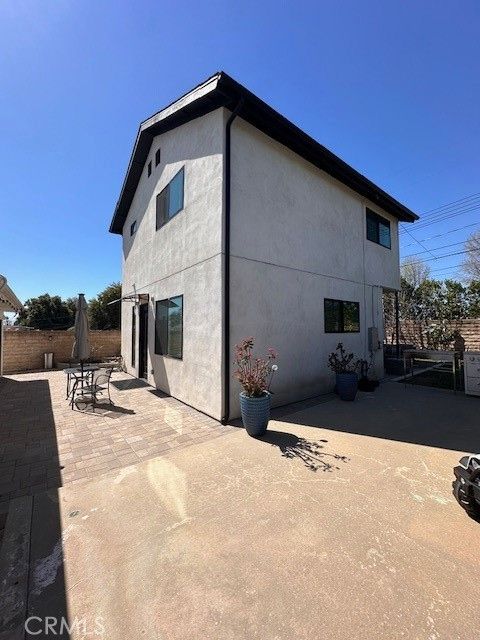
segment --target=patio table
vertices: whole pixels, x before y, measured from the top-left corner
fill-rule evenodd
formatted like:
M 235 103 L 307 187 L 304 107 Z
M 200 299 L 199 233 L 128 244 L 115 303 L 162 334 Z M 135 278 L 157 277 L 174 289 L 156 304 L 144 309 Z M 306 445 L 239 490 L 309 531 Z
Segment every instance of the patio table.
M 414 376 L 413 366 L 414 364 L 414 360 L 420 360 L 441 363 L 452 363 L 453 389 L 454 393 L 457 394 L 457 372 L 461 358 L 461 353 L 457 351 L 434 350 L 422 349 L 409 349 L 404 351 L 403 355 L 404 365 L 404 385 L 406 389 L 407 377 L 407 369 L 409 369 L 410 376 L 410 380 L 412 380 Z M 435 368 L 433 364 L 431 368 Z
M 67 376 L 67 392 L 66 399 L 68 399 L 72 392 L 75 387 L 75 383 L 81 381 L 83 387 L 83 380 L 88 380 L 89 376 L 93 374 L 93 372 L 99 370 L 99 367 L 94 365 L 87 365 L 83 367 L 83 376 L 82 373 L 82 368 L 78 366 L 79 367 L 71 367 L 63 369 L 64 372 Z

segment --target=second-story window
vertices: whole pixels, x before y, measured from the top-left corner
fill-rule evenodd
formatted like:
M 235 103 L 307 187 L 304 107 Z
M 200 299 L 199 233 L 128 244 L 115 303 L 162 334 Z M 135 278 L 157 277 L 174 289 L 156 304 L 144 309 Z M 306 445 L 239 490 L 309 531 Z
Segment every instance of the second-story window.
M 158 166 L 160 162 L 160 157 L 161 151 L 160 153 L 160 148 L 156 150 L 155 157 L 155 166 Z
M 148 177 L 150 177 L 152 172 L 152 162 L 150 161 L 147 166 L 147 173 Z
M 375 213 L 371 209 L 367 208 L 366 213 L 367 239 L 380 245 L 386 248 L 391 248 L 391 236 L 390 221 Z
M 137 229 L 137 221 L 135 220 L 131 223 L 130 228 L 130 236 L 133 236 L 135 233 Z
M 184 168 L 182 168 L 174 177 L 166 187 L 157 195 L 156 202 L 156 229 L 158 230 L 183 209 L 184 205 Z

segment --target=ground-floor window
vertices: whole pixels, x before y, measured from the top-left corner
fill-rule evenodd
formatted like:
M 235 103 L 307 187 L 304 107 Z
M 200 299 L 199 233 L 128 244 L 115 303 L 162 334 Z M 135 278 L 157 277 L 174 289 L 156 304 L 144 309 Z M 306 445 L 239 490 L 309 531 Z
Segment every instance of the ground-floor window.
M 331 299 L 324 299 L 324 320 L 326 333 L 352 333 L 360 331 L 359 302 L 346 301 Z
M 182 360 L 183 354 L 183 295 L 156 301 L 155 314 L 155 353 L 159 355 L 165 355 Z

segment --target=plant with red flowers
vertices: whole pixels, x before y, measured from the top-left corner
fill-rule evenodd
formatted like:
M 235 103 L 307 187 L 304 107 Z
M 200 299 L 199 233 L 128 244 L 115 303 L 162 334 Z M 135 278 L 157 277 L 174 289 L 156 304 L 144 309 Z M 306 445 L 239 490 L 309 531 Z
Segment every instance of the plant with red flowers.
M 243 388 L 246 395 L 250 397 L 262 397 L 266 392 L 269 393 L 274 372 L 279 368 L 274 362 L 277 357 L 277 353 L 273 348 L 269 348 L 267 352 L 266 358 L 262 358 L 254 357 L 253 350 L 255 340 L 252 336 L 244 339 L 241 343 L 235 346 L 235 359 L 234 363 L 237 368 L 234 374 L 237 379 Z

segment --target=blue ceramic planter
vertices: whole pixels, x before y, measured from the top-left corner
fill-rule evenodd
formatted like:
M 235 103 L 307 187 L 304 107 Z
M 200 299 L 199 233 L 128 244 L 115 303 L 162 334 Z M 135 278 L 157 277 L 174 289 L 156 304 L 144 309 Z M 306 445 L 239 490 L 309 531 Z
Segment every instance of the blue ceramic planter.
M 240 392 L 240 407 L 243 424 L 248 434 L 253 437 L 258 437 L 264 434 L 267 428 L 270 415 L 270 394 L 266 392 L 262 397 L 249 397 L 244 392 Z
M 358 386 L 358 375 L 355 373 L 342 373 L 340 374 L 336 374 L 336 390 L 338 394 L 342 400 L 350 401 L 354 400 L 357 392 Z

